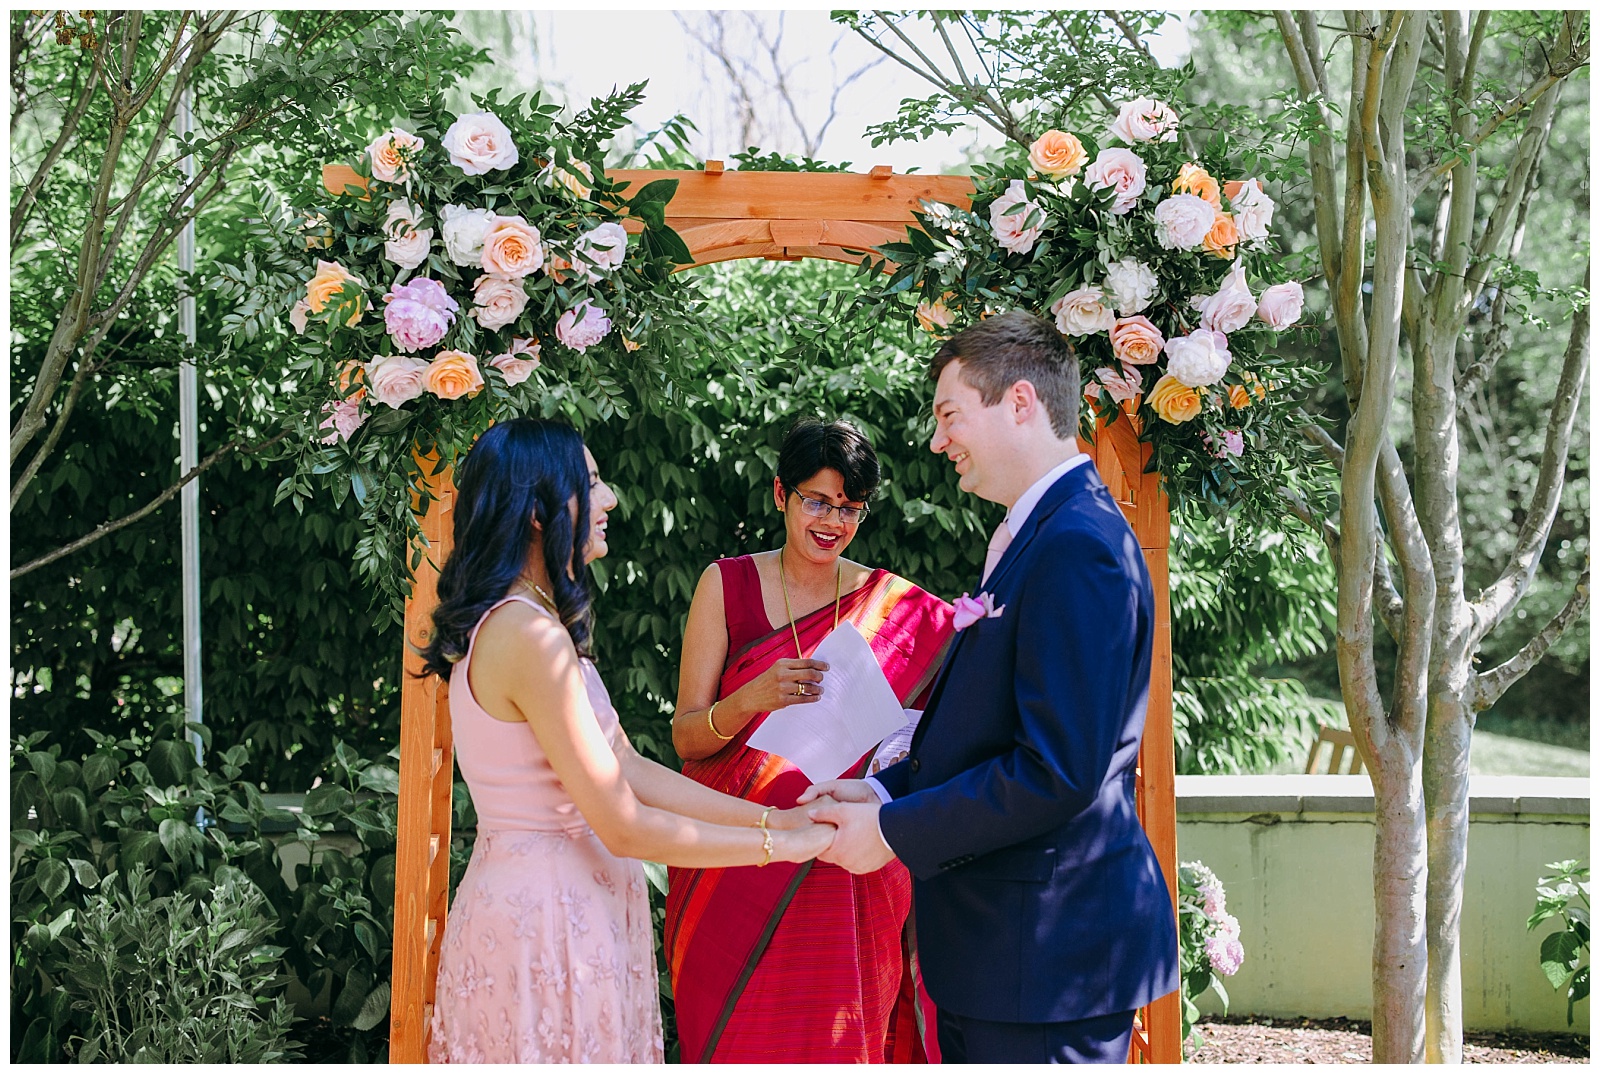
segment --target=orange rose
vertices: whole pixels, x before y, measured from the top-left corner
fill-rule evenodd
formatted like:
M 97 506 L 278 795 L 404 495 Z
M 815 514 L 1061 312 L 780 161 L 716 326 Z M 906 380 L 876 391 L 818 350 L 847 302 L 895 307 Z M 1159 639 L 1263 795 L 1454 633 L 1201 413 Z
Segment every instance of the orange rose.
M 322 313 L 330 301 L 338 297 L 348 281 L 364 287 L 364 282 L 336 263 L 318 260 L 318 271 L 306 284 L 307 301 L 312 313 Z M 365 298 L 358 295 L 354 303 L 355 309 L 347 323 L 352 326 L 359 322 L 364 312 Z
M 365 380 L 363 364 L 355 360 L 350 360 L 343 363 L 340 369 L 337 384 L 342 395 L 348 391 L 352 383 L 359 385 L 363 384 Z M 365 389 L 357 387 L 357 393 L 364 394 Z
M 1247 370 L 1240 374 L 1257 400 L 1265 399 L 1268 388 L 1251 372 Z
M 1212 227 L 1202 241 L 1202 246 L 1211 257 L 1226 260 L 1233 258 L 1239 238 L 1234 218 L 1230 213 L 1217 212 Z
M 1172 424 L 1178 424 L 1192 419 L 1199 414 L 1203 402 L 1197 391 L 1184 385 L 1170 374 L 1162 377 L 1149 392 L 1148 402 L 1160 418 Z
M 423 388 L 441 398 L 453 400 L 470 393 L 474 393 L 483 387 L 484 383 L 475 358 L 462 351 L 448 350 L 440 352 L 428 366 L 423 375 L 422 382 Z
M 1202 167 L 1196 163 L 1190 162 L 1182 166 L 1172 189 L 1174 193 L 1187 193 L 1202 198 L 1216 209 L 1221 210 L 1221 193 L 1217 181 Z
M 1088 160 L 1085 148 L 1077 137 L 1069 133 L 1052 129 L 1047 131 L 1029 147 L 1029 163 L 1042 175 L 1055 180 L 1069 179 L 1077 175 Z
M 1235 409 L 1244 409 L 1250 406 L 1252 402 L 1249 392 L 1243 386 L 1236 384 L 1227 385 L 1230 406 Z

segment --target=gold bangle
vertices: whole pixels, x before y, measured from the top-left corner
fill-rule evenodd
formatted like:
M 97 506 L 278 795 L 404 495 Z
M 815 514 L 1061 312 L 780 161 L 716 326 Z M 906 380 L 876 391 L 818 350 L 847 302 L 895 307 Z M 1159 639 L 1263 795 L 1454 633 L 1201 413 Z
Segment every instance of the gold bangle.
M 763 834 L 763 845 L 764 857 L 763 861 L 759 863 L 757 867 L 763 867 L 770 863 L 774 847 L 773 836 L 770 829 L 762 828 Z
M 721 700 L 713 702 L 707 711 L 707 719 L 708 727 L 713 735 L 720 740 L 725 741 L 730 741 L 736 736 L 730 735 L 723 735 L 715 726 L 713 717 L 716 706 Z
M 761 831 L 768 831 L 768 820 L 770 813 L 777 807 L 773 806 L 769 806 L 764 809 L 757 826 Z

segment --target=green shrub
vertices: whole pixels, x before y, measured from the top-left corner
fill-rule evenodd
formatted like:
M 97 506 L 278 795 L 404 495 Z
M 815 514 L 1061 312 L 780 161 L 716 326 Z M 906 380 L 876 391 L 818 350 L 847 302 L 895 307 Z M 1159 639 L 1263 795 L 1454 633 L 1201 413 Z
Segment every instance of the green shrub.
M 1213 872 L 1200 861 L 1180 863 L 1178 913 L 1180 958 L 1181 1025 L 1183 1040 L 1202 1044 L 1195 1028 L 1199 1015 L 1197 999 L 1209 989 L 1218 995 L 1225 1013 L 1230 1000 L 1220 977 L 1235 974 L 1245 958 L 1238 921 L 1226 911 L 1225 894 L 1222 884 Z
M 1547 864 L 1546 868 L 1555 872 L 1538 880 L 1536 909 L 1526 925 L 1530 931 L 1548 919 L 1559 918 L 1562 927 L 1544 937 L 1540 948 L 1540 967 L 1555 990 L 1566 990 L 1568 1005 L 1567 1015 L 1569 1027 L 1574 1023 L 1574 1005 L 1588 997 L 1590 984 L 1590 892 L 1589 867 L 1574 859 Z

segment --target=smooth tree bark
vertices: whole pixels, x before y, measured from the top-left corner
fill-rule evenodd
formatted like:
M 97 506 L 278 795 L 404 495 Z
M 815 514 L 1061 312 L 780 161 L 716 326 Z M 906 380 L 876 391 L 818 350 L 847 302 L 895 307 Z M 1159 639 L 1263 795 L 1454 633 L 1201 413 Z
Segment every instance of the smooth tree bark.
M 1561 612 L 1505 665 L 1480 673 L 1473 664 L 1486 636 L 1505 621 L 1527 591 L 1556 515 L 1588 358 L 1588 307 L 1576 312 L 1548 422 L 1539 478 L 1513 554 L 1497 582 L 1471 600 L 1465 593 L 1466 559 L 1458 488 L 1462 399 L 1481 385 L 1504 350 L 1504 296 L 1496 296 L 1483 350 L 1460 369 L 1465 324 L 1497 267 L 1514 256 L 1562 84 L 1588 62 L 1588 18 L 1566 12 L 1551 40 L 1539 43 L 1545 67 L 1513 98 L 1482 119 L 1475 108 L 1484 92 L 1484 47 L 1497 12 L 1399 11 L 1344 15 L 1351 66 L 1347 104 L 1340 114 L 1325 58 L 1327 18 L 1308 12 L 1274 13 L 1302 97 L 1328 133 L 1309 147 L 1318 246 L 1327 279 L 1351 414 L 1342 447 L 1310 428 L 1341 473 L 1338 533 L 1314 519 L 1334 547 L 1339 583 L 1337 653 L 1346 711 L 1372 771 L 1376 808 L 1374 871 L 1377 921 L 1373 952 L 1373 1042 L 1375 1062 L 1461 1062 L 1460 920 L 1467 847 L 1470 744 L 1475 718 L 1539 660 L 1588 604 L 1587 569 Z M 1406 145 L 1407 109 L 1419 106 L 1418 65 L 1424 56 L 1447 100 L 1452 147 L 1426 161 L 1426 146 Z M 1389 435 L 1397 418 L 1395 380 L 1401 355 L 1410 357 L 1412 463 L 1408 474 Z M 1384 623 L 1398 649 L 1390 699 L 1378 689 L 1374 622 Z M 1506 152 L 1505 176 L 1487 190 L 1478 158 L 1486 145 Z M 1430 234 L 1415 234 L 1419 198 L 1442 183 Z M 1334 152 L 1342 129 L 1343 160 Z

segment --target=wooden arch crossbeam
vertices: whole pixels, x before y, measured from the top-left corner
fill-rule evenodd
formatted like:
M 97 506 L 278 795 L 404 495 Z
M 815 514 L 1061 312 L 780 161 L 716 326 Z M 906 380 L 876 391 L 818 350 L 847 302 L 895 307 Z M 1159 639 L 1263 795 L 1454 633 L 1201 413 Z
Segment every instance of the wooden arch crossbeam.
M 870 248 L 903 239 L 924 199 L 967 206 L 974 186 L 967 176 L 896 175 L 883 166 L 866 173 L 727 172 L 713 160 L 701 171 L 614 170 L 607 177 L 637 190 L 651 180 L 678 179 L 678 189 L 666 208 L 666 221 L 687 244 L 695 266 L 743 258 L 795 260 L 811 257 L 856 263 Z M 425 1062 L 439 948 L 447 909 L 453 754 L 446 686 L 436 678 L 419 679 L 415 648 L 426 644 L 436 597 L 437 566 L 450 552 L 454 489 L 448 473 L 433 478 L 435 499 L 422 523 L 431 551 L 416 572 L 405 616 L 406 650 L 403 688 L 390 1047 L 391 1062 Z M 1169 514 L 1157 475 L 1146 472 L 1151 450 L 1139 442 L 1128 420 L 1106 425 L 1086 448 L 1129 521 L 1145 553 L 1155 591 L 1157 616 L 1148 710 L 1137 781 L 1139 814 L 1176 901 L 1177 860 L 1168 561 Z M 1179 999 L 1175 992 L 1141 1011 L 1130 1059 L 1171 1064 L 1181 1062 Z M 323 169 L 324 186 L 335 195 L 367 183 L 350 167 L 330 164 Z

